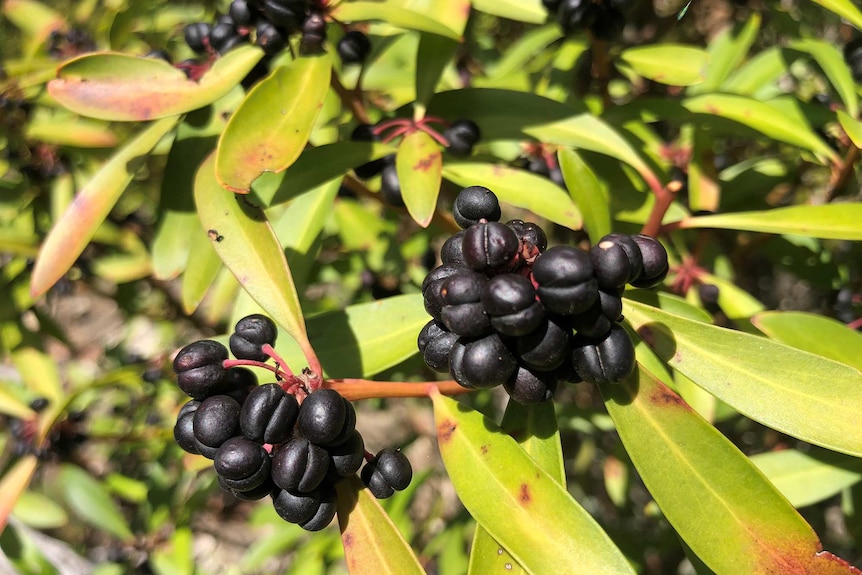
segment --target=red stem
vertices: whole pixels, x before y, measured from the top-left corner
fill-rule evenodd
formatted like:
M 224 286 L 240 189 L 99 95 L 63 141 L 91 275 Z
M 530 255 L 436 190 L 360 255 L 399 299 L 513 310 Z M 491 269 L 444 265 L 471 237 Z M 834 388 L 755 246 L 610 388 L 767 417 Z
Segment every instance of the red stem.
M 276 367 L 282 370 L 288 375 L 293 375 L 287 363 L 276 351 L 270 344 L 264 344 L 262 347 L 262 351 L 276 362 Z
M 292 375 L 291 373 L 282 371 L 279 366 L 273 366 L 266 363 L 253 360 L 233 359 L 223 360 L 222 364 L 225 369 L 229 369 L 233 367 L 246 366 L 256 367 L 268 370 L 274 373 L 277 379 L 282 380 Z
M 416 127 L 430 136 L 444 147 L 448 147 L 449 143 L 447 139 L 432 128 L 420 122 Z
M 847 327 L 851 329 L 856 330 L 862 327 L 862 317 L 861 317 L 847 324 Z
M 445 395 L 454 395 L 474 391 L 463 387 L 453 380 L 417 382 L 385 382 L 360 379 L 345 378 L 328 380 L 324 381 L 324 386 L 336 390 L 347 399 L 352 401 L 365 399 L 382 398 L 428 397 L 436 391 Z
M 411 132 L 415 129 L 412 125 L 407 125 L 409 126 L 400 127 L 395 130 L 381 140 L 385 144 L 390 143 L 393 139 Z

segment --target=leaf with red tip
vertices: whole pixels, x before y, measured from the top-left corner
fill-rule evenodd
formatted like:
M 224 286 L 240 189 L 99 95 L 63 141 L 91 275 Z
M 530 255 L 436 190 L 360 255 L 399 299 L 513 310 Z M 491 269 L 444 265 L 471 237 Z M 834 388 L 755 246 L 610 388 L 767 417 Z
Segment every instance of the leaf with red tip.
M 606 406 L 627 451 L 644 482 L 665 516 L 683 540 L 711 570 L 717 573 L 744 573 L 754 575 L 803 573 L 813 575 L 860 574 L 858 570 L 834 556 L 825 552 L 813 530 L 790 504 L 764 476 L 729 440 L 692 410 L 679 396 L 644 369 L 640 367 L 628 380 L 620 384 L 600 386 Z
M 461 501 L 471 514 L 516 560 L 527 572 L 535 574 L 558 573 L 592 575 L 599 573 L 634 574 L 632 568 L 625 557 L 596 522 L 550 474 L 537 465 L 513 438 L 502 432 L 496 424 L 478 412 L 450 398 L 434 393 L 432 397 L 439 449 L 450 478 Z
M 199 233 L 207 236 L 221 259 L 248 293 L 266 312 L 277 323 L 302 345 L 308 343 L 304 319 L 296 291 L 283 249 L 262 209 L 252 204 L 252 198 L 231 193 L 220 186 L 215 177 L 215 158 L 212 154 L 199 168 L 195 181 L 195 201 L 202 226 Z
M 137 171 L 138 159 L 145 156 L 176 125 L 177 117 L 170 117 L 154 122 L 133 138 L 109 160 L 79 193 L 48 234 L 37 258 L 31 279 L 31 293 L 34 298 L 43 294 L 68 271 L 85 248 Z
M 355 475 L 336 484 L 338 507 L 338 518 L 348 571 L 352 575 L 421 575 L 425 573 L 412 550 L 394 524 L 376 500 Z
M 442 157 L 440 145 L 429 135 L 421 130 L 406 135 L 399 146 L 396 158 L 396 169 L 402 192 L 404 202 L 410 215 L 420 226 L 425 227 L 429 225 L 435 211 L 442 178 Z
M 217 100 L 237 85 L 264 55 L 258 47 L 241 46 L 218 58 L 209 70 L 196 82 L 187 78 L 184 72 L 159 59 L 138 57 L 120 53 L 107 52 L 82 55 L 65 63 L 58 69 L 58 78 L 48 83 L 48 92 L 64 107 L 84 116 L 113 121 L 141 121 L 172 116 L 200 108 Z
M 279 67 L 254 87 L 230 119 L 219 140 L 216 157 L 216 178 L 225 188 L 238 193 L 248 193 L 253 182 L 264 172 L 281 172 L 293 164 L 303 151 L 329 88 L 331 73 L 331 58 L 325 54 L 298 58 L 288 65 Z

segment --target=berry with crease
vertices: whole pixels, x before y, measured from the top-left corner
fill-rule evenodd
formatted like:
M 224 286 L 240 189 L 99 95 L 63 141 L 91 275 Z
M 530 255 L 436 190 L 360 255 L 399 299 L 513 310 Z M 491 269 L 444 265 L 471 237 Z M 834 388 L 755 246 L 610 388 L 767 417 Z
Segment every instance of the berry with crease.
M 244 436 L 259 443 L 280 443 L 290 438 L 299 414 L 300 407 L 294 395 L 286 393 L 281 386 L 275 383 L 257 386 L 248 396 L 241 409 L 240 416 L 240 426 Z
M 195 22 L 184 27 L 184 38 L 188 46 L 196 53 L 204 53 L 208 50 L 209 37 L 212 27 L 210 24 L 203 22 Z
M 490 317 L 490 323 L 494 330 L 501 334 L 509 336 L 522 336 L 534 330 L 539 324 L 544 316 L 543 307 L 537 299 L 535 290 L 531 282 L 522 276 L 513 274 L 500 274 L 487 281 L 482 290 L 481 299 L 485 313 Z
M 298 428 L 303 437 L 316 444 L 323 446 L 336 445 L 347 438 L 355 425 L 355 414 L 351 404 L 344 399 L 337 391 L 324 388 L 309 394 L 300 406 L 298 422 Z
M 229 341 L 231 351 L 236 358 L 260 361 L 266 361 L 269 356 L 261 349 L 264 344 L 274 346 L 277 335 L 277 328 L 271 319 L 261 314 L 253 314 L 240 319 L 237 323 Z
M 482 291 L 487 280 L 484 275 L 467 270 L 449 276 L 443 283 L 440 290 L 443 306 L 441 312 L 442 322 L 448 330 L 459 335 L 471 337 L 482 335 L 491 331 L 491 324 L 481 301 Z
M 627 332 L 618 324 L 614 324 L 608 334 L 599 341 L 576 337 L 571 357 L 574 370 L 584 381 L 595 383 L 618 383 L 623 381 L 633 372 L 635 365 L 635 353 L 633 344 Z
M 453 345 L 450 355 L 450 372 L 453 378 L 464 387 L 474 389 L 488 389 L 505 383 L 517 368 L 518 362 L 498 334 L 494 333 L 478 339 L 459 338 Z
M 349 30 L 338 42 L 336 48 L 339 56 L 345 65 L 361 64 L 365 61 L 371 50 L 371 43 L 367 36 L 362 32 L 358 30 Z
M 598 298 L 598 284 L 593 274 L 593 267 L 587 254 L 573 246 L 553 246 L 537 257 L 533 265 L 532 274 L 539 298 L 546 309 L 553 313 L 564 315 L 573 315 L 587 310 Z
M 550 371 L 560 366 L 567 358 L 569 353 L 572 334 L 571 328 L 564 322 L 563 318 L 543 317 L 535 330 L 517 339 L 516 347 L 518 357 L 525 366 L 542 371 Z
M 520 244 L 519 240 L 515 233 L 509 226 L 496 222 L 476 223 L 466 229 L 463 241 L 463 252 L 467 265 L 475 271 L 484 273 L 501 270 L 515 266 Z
M 260 444 L 239 436 L 230 438 L 221 445 L 216 452 L 214 459 L 214 467 L 220 479 L 228 488 L 242 492 L 254 489 L 265 483 L 270 477 L 270 468 L 271 464 L 269 455 Z
M 668 255 L 663 245 L 653 237 L 640 234 L 631 237 L 641 251 L 643 266 L 643 270 L 641 274 L 630 282 L 632 286 L 640 288 L 649 288 L 657 286 L 664 280 L 667 275 L 669 270 Z
M 309 441 L 305 438 L 294 438 L 278 448 L 273 455 L 272 462 L 272 479 L 278 487 L 295 492 L 310 493 L 319 487 L 329 471 L 329 455 L 326 449 Z
M 449 373 L 449 355 L 453 345 L 459 336 L 447 330 L 443 324 L 432 319 L 421 330 L 418 337 L 418 347 L 427 366 L 436 372 L 445 373 Z
M 557 385 L 557 372 L 542 372 L 533 370 L 527 366 L 519 366 L 514 375 L 504 384 L 504 388 L 513 400 L 525 405 L 545 402 L 552 398 Z
M 412 466 L 404 454 L 398 449 L 386 448 L 377 453 L 363 468 L 361 474 L 362 480 L 369 488 L 373 495 L 379 499 L 384 499 L 393 495 L 395 491 L 401 491 L 409 485 L 412 479 Z
M 227 371 L 222 362 L 228 359 L 228 350 L 220 343 L 210 340 L 200 340 L 187 345 L 179 351 L 173 362 L 173 367 L 180 389 L 194 399 L 201 400 L 221 392 L 224 388 Z
M 216 450 L 226 441 L 237 435 L 240 429 L 239 421 L 240 417 L 240 406 L 233 398 L 223 395 L 214 395 L 201 402 L 194 414 L 193 421 L 193 431 L 199 453 L 210 459 L 214 458 Z

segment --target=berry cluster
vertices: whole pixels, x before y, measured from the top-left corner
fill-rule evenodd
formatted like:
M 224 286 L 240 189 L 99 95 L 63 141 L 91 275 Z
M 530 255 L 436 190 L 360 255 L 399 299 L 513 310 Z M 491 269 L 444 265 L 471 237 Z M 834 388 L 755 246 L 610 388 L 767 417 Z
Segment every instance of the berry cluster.
M 845 45 L 843 51 L 845 61 L 850 69 L 852 76 L 857 83 L 862 83 L 862 36 L 859 36 Z
M 268 359 L 278 357 L 272 349 L 277 332 L 270 318 L 256 314 L 244 318 L 238 322 L 228 344 L 237 361 L 228 360 L 228 348 L 213 340 L 201 340 L 185 346 L 176 356 L 173 365 L 179 387 L 193 399 L 180 409 L 174 431 L 175 440 L 184 451 L 212 459 L 221 489 L 241 499 L 254 500 L 271 496 L 275 510 L 285 520 L 313 532 L 326 527 L 336 514 L 336 483 L 362 470 L 362 478 L 376 498 L 384 498 L 407 487 L 412 477 L 412 469 L 406 457 L 399 450 L 385 449 L 374 456 L 366 452 L 363 439 L 355 427 L 356 413 L 351 403 L 333 389 L 323 388 L 307 391 L 299 378 L 290 375 L 285 382 L 259 385 L 253 371 L 236 364 L 265 366 Z
M 550 400 L 558 381 L 612 383 L 623 381 L 634 370 L 634 349 L 628 333 L 621 326 L 622 296 L 626 283 L 639 287 L 652 287 L 662 282 L 668 271 L 667 253 L 661 244 L 650 236 L 613 234 L 605 236 L 588 252 L 566 245 L 547 248 L 546 235 L 538 224 L 515 220 L 500 224 L 501 210 L 495 193 L 481 186 L 471 186 L 458 193 L 452 214 L 462 230 L 447 239 L 441 249 L 442 265 L 429 272 L 422 285 L 425 308 L 433 318 L 420 332 L 417 343 L 427 365 L 437 372 L 448 372 L 463 387 L 483 389 L 502 385 L 513 399 L 524 404 Z
M 562 171 L 556 158 L 553 153 L 548 153 L 540 148 L 528 150 L 526 154 L 521 156 L 514 161 L 514 165 L 519 168 L 549 179 L 560 187 L 567 189 Z
M 623 13 L 629 0 L 542 0 L 543 4 L 550 14 L 555 14 L 559 23 L 565 34 L 570 35 L 587 28 L 597 40 L 611 41 L 618 37 L 621 33 L 625 25 L 625 17 Z
M 389 155 L 382 158 L 376 159 L 356 167 L 354 171 L 358 177 L 364 180 L 380 175 L 381 179 L 380 193 L 383 200 L 389 205 L 403 207 L 404 203 L 395 165 L 395 155 Z M 467 157 L 471 155 L 474 147 L 480 140 L 480 129 L 476 123 L 468 119 L 458 119 L 447 126 L 441 136 L 446 140 L 448 152 L 456 157 Z M 377 125 L 363 124 L 356 126 L 350 136 L 350 141 L 365 142 L 376 142 L 385 141 L 382 132 L 388 128 L 385 122 Z

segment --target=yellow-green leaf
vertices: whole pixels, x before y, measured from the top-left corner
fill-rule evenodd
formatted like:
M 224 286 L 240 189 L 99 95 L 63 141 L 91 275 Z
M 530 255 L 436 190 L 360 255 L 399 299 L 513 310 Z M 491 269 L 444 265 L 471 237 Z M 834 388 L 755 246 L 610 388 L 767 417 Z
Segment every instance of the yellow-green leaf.
M 740 230 L 769 233 L 799 235 L 825 239 L 862 240 L 862 203 L 843 203 L 839 204 L 792 206 L 761 211 L 742 212 L 690 217 L 679 222 L 680 228 L 715 228 Z
M 807 453 L 792 449 L 784 449 L 753 455 L 750 459 L 780 492 L 797 508 L 813 504 L 833 496 L 850 486 L 862 480 L 862 460 L 825 450 L 813 449 Z
M 329 87 L 332 63 L 329 56 L 324 54 L 298 58 L 289 64 L 278 68 L 253 88 L 230 119 L 219 140 L 216 157 L 216 177 L 225 188 L 238 193 L 248 193 L 253 182 L 264 172 L 281 172 L 295 162 L 305 147 Z
M 30 482 L 36 469 L 38 461 L 36 457 L 32 455 L 27 455 L 19 460 L 7 470 L 5 474 L 0 481 L 0 534 L 4 530 L 10 514 L 14 508 L 20 496 L 26 489 Z
M 433 18 L 412 10 L 398 6 L 390 2 L 361 1 L 343 2 L 334 7 L 331 12 L 332 17 L 342 22 L 353 22 L 375 20 L 381 20 L 398 27 L 436 34 L 458 40 L 461 35 L 451 28 Z
M 704 50 L 691 46 L 675 44 L 661 44 L 657 45 L 631 47 L 621 52 L 620 58 L 639 75 L 659 83 L 677 86 L 689 86 L 703 81 L 705 69 L 709 59 L 707 54 Z
M 850 0 L 812 0 L 815 2 L 849 21 L 858 29 L 862 29 L 862 10 Z
M 862 334 L 834 319 L 807 312 L 781 311 L 768 311 L 759 314 L 752 318 L 752 323 L 769 337 L 784 344 L 838 361 L 862 370 Z
M 852 142 L 856 147 L 862 149 L 862 123 L 842 110 L 838 110 L 836 115 L 841 126 Z
M 592 242 L 596 243 L 602 237 L 611 232 L 611 218 L 609 201 L 596 175 L 575 151 L 562 147 L 558 152 L 558 157 L 560 165 L 569 193 L 583 217 L 583 224 Z
M 435 211 L 442 178 L 442 157 L 440 145 L 424 131 L 416 131 L 406 136 L 399 146 L 396 158 L 396 168 L 404 202 L 410 215 L 420 226 L 425 227 L 429 225 Z

